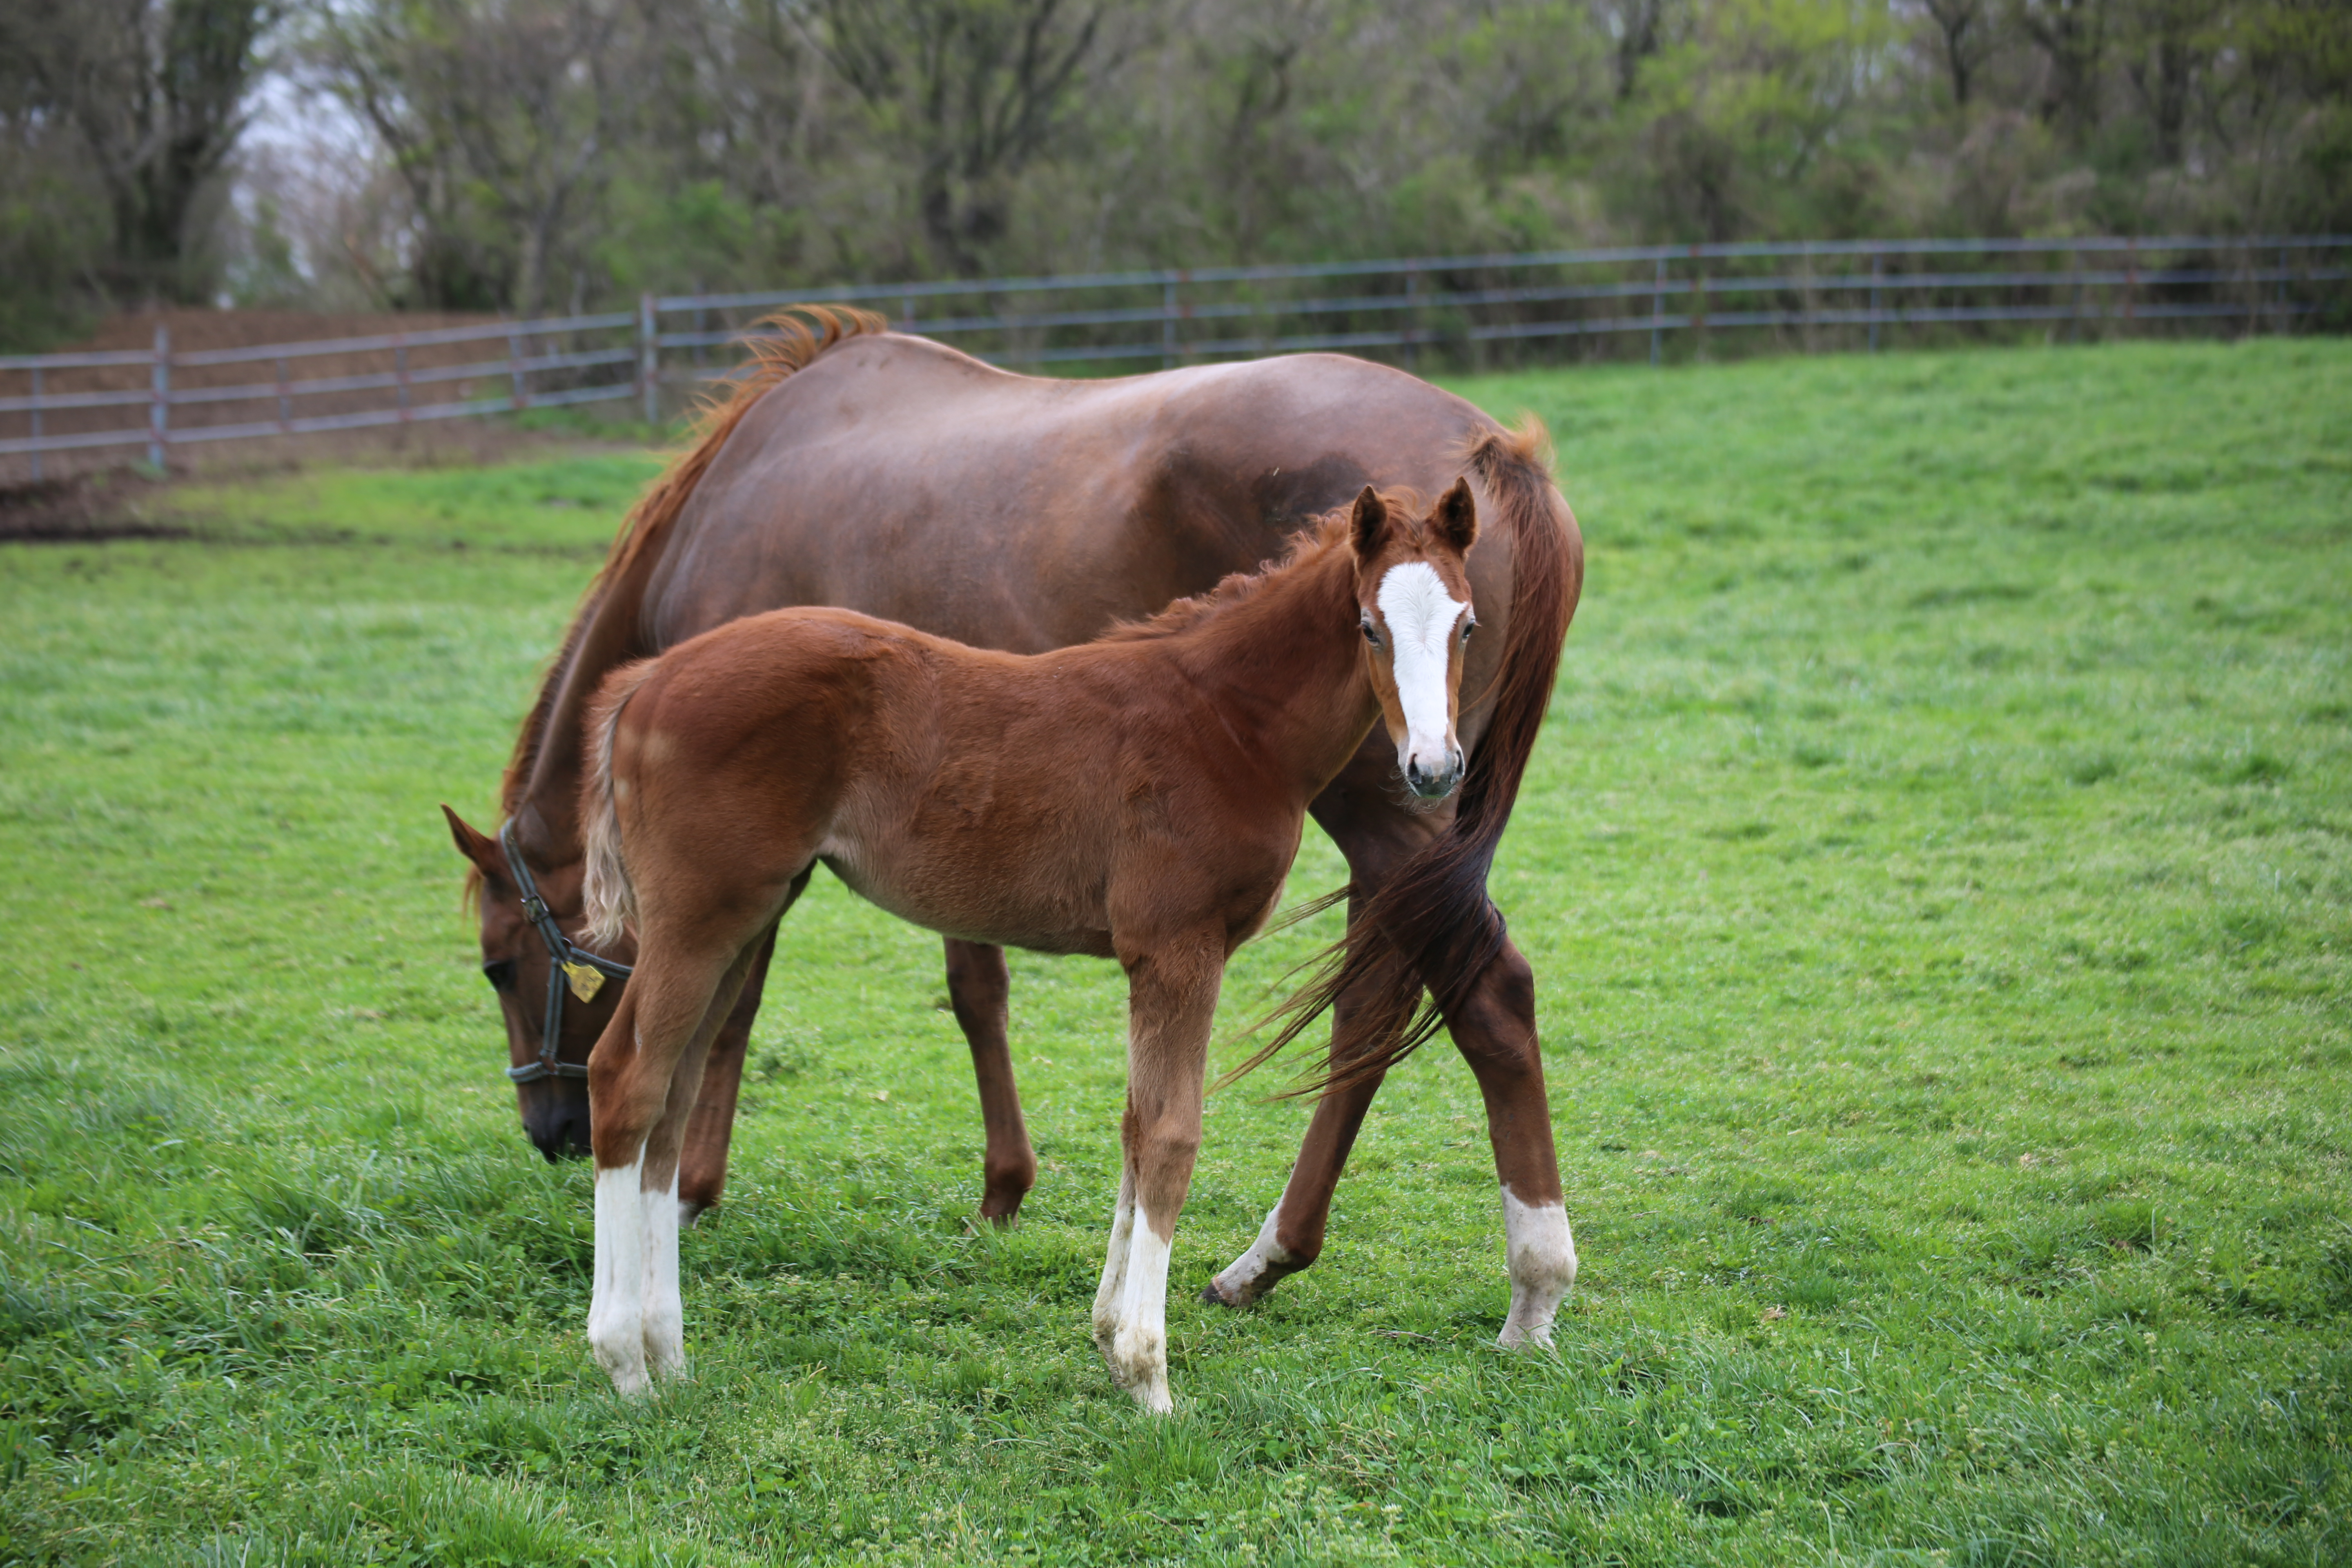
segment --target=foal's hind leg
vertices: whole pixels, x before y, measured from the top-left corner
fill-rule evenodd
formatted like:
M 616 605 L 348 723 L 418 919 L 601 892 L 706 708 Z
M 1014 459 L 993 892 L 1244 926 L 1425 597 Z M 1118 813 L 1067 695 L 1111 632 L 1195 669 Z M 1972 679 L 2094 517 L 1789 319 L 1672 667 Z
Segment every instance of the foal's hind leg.
M 775 931 L 772 928 L 760 949 L 732 1011 L 712 1044 L 703 1069 L 701 1089 L 688 1125 L 678 1176 L 679 1224 L 689 1226 L 719 1201 L 724 1190 L 732 1129 L 750 1036 L 757 1016 L 766 973 L 772 956 Z
M 947 978 L 953 1012 L 968 1041 L 975 1072 L 985 1129 L 984 1184 L 981 1215 L 1001 1226 L 1010 1226 L 1035 1179 L 1036 1161 L 1022 1115 L 1008 1041 L 1009 977 L 1002 947 L 945 939 Z

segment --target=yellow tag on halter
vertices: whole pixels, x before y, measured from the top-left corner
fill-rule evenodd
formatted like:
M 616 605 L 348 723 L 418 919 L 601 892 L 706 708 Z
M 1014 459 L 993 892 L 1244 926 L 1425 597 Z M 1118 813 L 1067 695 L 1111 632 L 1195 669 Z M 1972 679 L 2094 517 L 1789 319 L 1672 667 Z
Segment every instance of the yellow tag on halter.
M 599 993 L 605 978 L 602 972 L 589 964 L 566 963 L 561 965 L 569 981 L 569 987 L 577 999 L 583 1004 L 592 1002 Z

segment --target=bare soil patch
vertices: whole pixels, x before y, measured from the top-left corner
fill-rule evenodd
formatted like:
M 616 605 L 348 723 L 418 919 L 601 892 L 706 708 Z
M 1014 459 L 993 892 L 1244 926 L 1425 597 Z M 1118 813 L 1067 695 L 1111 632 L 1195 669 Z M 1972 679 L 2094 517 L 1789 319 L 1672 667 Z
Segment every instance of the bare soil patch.
M 0 485 L 0 543 L 79 543 L 118 539 L 185 538 L 194 531 L 184 525 L 150 515 L 151 505 L 166 487 L 129 474 L 110 474 Z

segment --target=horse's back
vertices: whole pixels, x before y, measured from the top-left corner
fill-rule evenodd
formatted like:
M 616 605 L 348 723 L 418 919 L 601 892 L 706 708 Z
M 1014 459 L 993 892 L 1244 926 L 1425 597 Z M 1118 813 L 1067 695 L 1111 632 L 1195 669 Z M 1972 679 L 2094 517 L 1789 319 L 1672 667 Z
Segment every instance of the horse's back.
M 1367 482 L 1436 493 L 1469 436 L 1492 423 L 1471 405 L 1401 372 L 1338 355 L 1307 355 L 1088 383 L 1013 375 L 921 339 L 886 335 L 845 342 L 766 395 L 737 428 L 682 514 L 648 592 L 646 626 L 657 645 L 779 605 L 820 604 L 852 607 L 979 646 L 1032 652 L 1079 641 L 1275 556 L 1305 521 L 1345 501 Z

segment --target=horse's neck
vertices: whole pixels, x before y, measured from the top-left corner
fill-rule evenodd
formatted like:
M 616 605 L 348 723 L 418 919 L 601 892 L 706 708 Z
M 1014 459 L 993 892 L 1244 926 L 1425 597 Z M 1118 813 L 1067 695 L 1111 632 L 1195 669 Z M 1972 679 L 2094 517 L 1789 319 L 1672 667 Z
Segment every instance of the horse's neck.
M 655 651 L 638 647 L 644 572 L 638 571 L 608 586 L 582 612 L 585 622 L 548 679 L 553 691 L 523 784 L 509 809 L 527 854 L 537 864 L 549 868 L 571 864 L 583 855 L 578 812 L 585 726 L 590 703 L 610 670 Z
M 1317 793 L 1360 744 L 1378 708 L 1360 649 L 1352 552 L 1335 546 L 1280 570 L 1243 601 L 1171 638 L 1171 652 L 1202 688 L 1220 694 L 1228 725 L 1249 734 L 1251 748 L 1270 759 L 1279 759 Z

